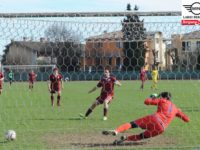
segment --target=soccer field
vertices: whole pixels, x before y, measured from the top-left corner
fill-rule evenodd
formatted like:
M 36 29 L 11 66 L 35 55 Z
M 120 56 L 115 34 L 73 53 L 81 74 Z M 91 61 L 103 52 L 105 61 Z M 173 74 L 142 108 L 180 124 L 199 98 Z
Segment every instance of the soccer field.
M 100 90 L 98 90 L 90 94 L 86 93 L 97 84 L 97 81 L 69 82 L 65 82 L 62 94 L 62 101 L 60 110 L 56 106 L 53 110 L 50 104 L 50 95 L 48 91 L 46 82 L 37 82 L 32 93 L 28 89 L 28 83 L 15 83 L 10 87 L 8 83 L 4 83 L 4 89 L 3 93 L 0 97 L 0 149 L 85 149 L 115 149 L 152 148 L 178 148 L 193 149 L 190 147 L 200 147 L 200 135 L 199 131 L 200 127 L 200 121 L 199 117 L 200 111 L 200 104 L 199 100 L 200 94 L 200 82 L 197 80 L 165 80 L 159 82 L 158 86 L 159 90 L 153 91 L 150 89 L 151 81 L 147 81 L 143 92 L 139 89 L 140 85 L 140 81 L 122 81 L 122 87 L 115 87 L 115 97 L 110 106 L 108 120 L 104 121 L 102 120 L 103 114 L 102 106 L 96 108 L 95 110 L 87 120 L 78 120 L 78 113 L 84 113 L 99 94 Z M 154 113 L 156 106 L 144 106 L 144 99 L 153 93 L 158 93 L 162 91 L 171 91 L 173 98 L 173 102 L 178 106 L 189 116 L 191 120 L 188 124 L 177 118 L 173 121 L 167 129 L 164 134 L 154 138 L 135 143 L 128 142 L 118 146 L 113 146 L 111 142 L 118 137 L 101 136 L 101 131 L 104 129 L 112 129 L 123 123 L 128 122 L 148 114 Z M 4 138 L 4 134 L 7 129 L 12 129 L 16 131 L 17 135 L 16 141 L 6 142 Z M 138 128 L 124 133 L 129 135 L 135 133 L 142 132 Z

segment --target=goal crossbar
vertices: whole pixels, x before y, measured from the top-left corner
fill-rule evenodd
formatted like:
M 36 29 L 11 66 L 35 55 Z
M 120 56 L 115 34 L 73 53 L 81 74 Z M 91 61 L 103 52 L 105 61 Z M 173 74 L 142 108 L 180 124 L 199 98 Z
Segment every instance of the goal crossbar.
M 124 12 L 47 12 L 29 13 L 0 13 L 0 18 L 22 18 L 45 17 L 111 17 L 115 16 L 117 17 L 129 15 L 147 16 L 181 16 L 181 12 L 179 11 L 170 11 L 150 12 L 139 12 L 128 11 Z

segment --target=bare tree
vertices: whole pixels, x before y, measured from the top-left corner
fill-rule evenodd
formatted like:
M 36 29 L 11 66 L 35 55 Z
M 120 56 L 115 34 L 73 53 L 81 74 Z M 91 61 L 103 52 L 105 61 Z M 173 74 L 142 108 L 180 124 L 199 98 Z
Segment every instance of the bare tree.
M 153 64 L 154 66 L 158 66 L 159 63 L 157 61 L 158 51 L 157 51 L 154 49 L 152 49 L 153 59 Z
M 45 37 L 51 41 L 68 42 L 73 42 L 78 43 L 80 40 L 80 36 L 76 34 L 73 30 L 67 28 L 66 25 L 60 25 L 54 24 L 56 25 L 49 26 L 45 32 L 44 35 L 45 33 Z
M 58 25 L 53 25 L 48 28 L 47 29 L 44 34 L 45 34 L 45 37 L 49 39 L 52 49 L 53 47 L 53 52 L 52 56 L 53 56 L 56 58 L 58 67 L 61 68 L 61 71 L 78 71 L 80 66 L 79 61 L 80 63 L 80 58 L 82 50 L 82 45 L 80 41 L 80 36 L 79 36 L 72 30 L 68 29 L 66 25 L 60 24 Z
M 178 52 L 177 48 L 171 48 L 173 49 L 168 49 L 167 54 L 171 57 L 173 65 L 172 68 L 173 70 L 177 69 L 178 66 L 180 61 L 179 59 Z

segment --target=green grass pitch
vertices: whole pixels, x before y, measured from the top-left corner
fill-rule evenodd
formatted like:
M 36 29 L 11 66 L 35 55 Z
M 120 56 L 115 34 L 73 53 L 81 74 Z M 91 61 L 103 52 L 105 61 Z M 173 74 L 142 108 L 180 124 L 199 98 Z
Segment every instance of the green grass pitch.
M 32 92 L 28 91 L 28 83 L 15 83 L 10 87 L 8 83 L 4 84 L 3 94 L 0 97 L 0 149 L 85 149 L 110 149 L 108 148 L 117 149 L 148 148 L 176 148 L 180 147 L 185 148 L 196 147 L 200 146 L 200 116 L 200 82 L 197 80 L 176 80 L 163 80 L 158 83 L 158 90 L 154 91 L 150 90 L 151 81 L 146 81 L 144 92 L 139 89 L 140 85 L 140 81 L 122 81 L 122 87 L 115 87 L 115 97 L 110 106 L 108 120 L 104 121 L 102 120 L 103 114 L 102 106 L 97 107 L 95 110 L 87 120 L 80 120 L 77 118 L 79 113 L 84 113 L 99 94 L 100 89 L 90 94 L 86 93 L 97 84 L 97 81 L 84 81 L 80 82 L 76 81 L 68 82 L 64 82 L 64 88 L 62 92 L 62 101 L 60 110 L 56 106 L 53 110 L 50 104 L 50 95 L 48 91 L 46 82 L 38 82 L 36 83 Z M 118 137 L 105 137 L 100 133 L 104 129 L 112 129 L 123 123 L 128 122 L 148 114 L 152 114 L 156 110 L 156 106 L 144 106 L 144 99 L 152 93 L 158 93 L 162 91 L 170 91 L 173 96 L 173 102 L 183 110 L 191 119 L 190 123 L 185 123 L 181 120 L 177 118 L 172 122 L 163 135 L 145 141 L 134 145 L 128 144 L 121 147 L 111 145 L 112 141 Z M 5 141 L 4 136 L 5 131 L 11 129 L 15 130 L 18 138 L 14 141 L 8 142 Z M 126 131 L 126 134 L 132 134 L 140 132 L 142 131 L 138 129 Z

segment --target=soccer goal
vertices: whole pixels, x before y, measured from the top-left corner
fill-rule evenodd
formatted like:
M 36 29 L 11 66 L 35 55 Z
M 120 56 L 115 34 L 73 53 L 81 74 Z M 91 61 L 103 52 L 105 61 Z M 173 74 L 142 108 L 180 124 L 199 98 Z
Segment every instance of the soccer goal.
M 0 135 L 6 131 L 13 130 L 16 132 L 16 138 L 17 142 L 3 142 L 3 138 L 0 137 L 0 149 L 117 149 L 199 149 L 200 145 L 200 118 L 199 120 L 200 106 L 199 100 L 200 94 L 200 25 L 181 25 L 181 12 L 140 12 L 136 9 L 132 11 L 120 12 L 103 12 L 45 13 L 11 13 L 0 14 L 0 51 L 3 76 L 7 82 L 9 70 L 13 72 L 15 81 L 28 81 L 28 74 L 32 69 L 37 75 L 37 80 L 42 82 L 34 82 L 34 89 L 30 91 L 28 87 L 29 82 L 16 82 L 10 85 L 6 82 L 2 83 L 2 93 L 0 96 Z M 120 145 L 114 145 L 111 143 L 118 137 L 108 136 L 104 136 L 100 133 L 104 130 L 114 129 L 122 123 L 134 121 L 136 119 L 150 114 L 154 114 L 156 110 L 156 106 L 148 106 L 144 105 L 144 99 L 152 95 L 158 95 L 164 91 L 172 93 L 172 101 L 179 107 L 189 116 L 191 121 L 189 123 L 185 123 L 177 118 L 173 120 L 164 133 L 156 137 L 137 142 L 125 142 Z M 102 105 L 98 106 L 87 119 L 80 119 L 78 115 L 83 113 L 83 117 L 90 104 L 96 100 L 100 93 L 100 89 L 90 94 L 87 92 L 97 85 L 104 73 L 106 68 L 122 83 L 122 87 L 115 87 L 115 95 L 112 102 L 109 106 L 108 117 L 106 121 L 103 121 Z M 54 91 L 50 89 L 46 81 L 49 80 L 49 76 L 56 65 L 60 74 L 59 79 L 53 76 L 52 82 L 61 83 L 62 79 L 70 82 L 62 82 L 63 88 L 54 87 L 61 90 L 60 95 L 55 95 Z M 51 101 L 61 99 L 61 107 L 51 107 Z M 130 135 L 141 132 L 141 130 L 134 129 L 126 132 L 120 135 Z M 140 75 L 142 71 L 145 75 L 144 81 L 141 81 Z

